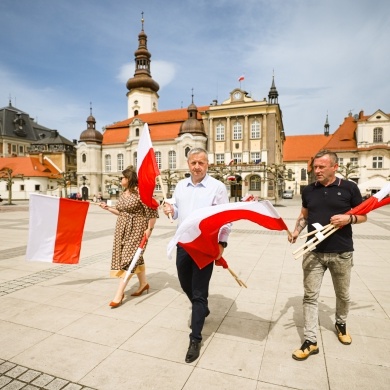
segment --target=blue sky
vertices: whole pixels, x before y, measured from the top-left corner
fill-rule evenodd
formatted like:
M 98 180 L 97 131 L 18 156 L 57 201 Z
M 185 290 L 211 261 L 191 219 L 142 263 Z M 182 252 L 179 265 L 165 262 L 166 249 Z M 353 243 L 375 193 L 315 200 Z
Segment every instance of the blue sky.
M 69 139 L 77 139 L 86 126 L 91 101 L 98 128 L 127 118 L 126 80 L 134 75 L 134 52 L 138 46 L 138 35 L 141 30 L 141 12 L 144 11 L 144 26 L 148 39 L 148 48 L 152 55 L 151 69 L 153 78 L 160 84 L 159 110 L 187 107 L 191 102 L 192 87 L 196 106 L 209 105 L 214 98 L 221 102 L 229 97 L 230 91 L 239 86 L 238 77 L 244 73 L 246 79 L 241 85 L 256 101 L 268 96 L 274 72 L 286 135 L 322 133 L 325 120 L 329 114 L 330 131 L 334 132 L 349 112 L 371 114 L 378 109 L 390 114 L 390 85 L 388 81 L 390 66 L 390 24 L 388 18 L 390 7 L 388 0 L 326 0 L 143 0 L 0 0 L 0 107 L 7 106 L 10 96 L 13 105 L 29 114 L 44 126 L 58 130 Z

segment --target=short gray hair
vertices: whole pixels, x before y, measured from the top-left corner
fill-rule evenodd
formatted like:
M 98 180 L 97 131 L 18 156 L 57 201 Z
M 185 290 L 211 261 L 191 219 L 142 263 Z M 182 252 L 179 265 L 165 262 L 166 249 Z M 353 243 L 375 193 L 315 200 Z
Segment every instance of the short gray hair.
M 336 153 L 332 151 L 328 150 L 321 150 L 314 156 L 313 160 L 314 162 L 314 159 L 320 158 L 326 155 L 328 155 L 333 164 L 337 164 L 338 162 L 338 157 Z
M 206 150 L 202 148 L 198 147 L 197 147 L 190 150 L 187 155 L 187 161 L 191 155 L 203 153 L 205 154 L 207 160 L 208 162 L 208 154 Z

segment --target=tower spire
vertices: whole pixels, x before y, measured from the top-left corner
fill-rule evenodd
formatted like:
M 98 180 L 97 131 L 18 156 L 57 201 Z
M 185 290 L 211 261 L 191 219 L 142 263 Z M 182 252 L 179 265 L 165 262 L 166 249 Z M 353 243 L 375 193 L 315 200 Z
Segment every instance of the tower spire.
M 329 125 L 330 127 L 328 120 L 328 112 L 326 116 L 326 121 L 324 127 L 324 134 L 325 136 L 329 136 Z
M 126 86 L 129 91 L 127 94 L 128 100 L 128 117 L 136 116 L 136 115 L 147 112 L 157 111 L 158 101 L 158 96 L 159 84 L 152 78 L 150 69 L 151 59 L 150 61 L 151 55 L 147 48 L 147 36 L 144 30 L 144 13 L 142 10 L 141 17 L 141 31 L 138 36 L 138 49 L 134 52 L 135 60 L 135 70 L 134 77 L 128 79 Z
M 271 104 L 278 104 L 278 92 L 275 85 L 274 78 L 274 69 L 273 71 L 272 83 L 268 96 L 270 105 Z

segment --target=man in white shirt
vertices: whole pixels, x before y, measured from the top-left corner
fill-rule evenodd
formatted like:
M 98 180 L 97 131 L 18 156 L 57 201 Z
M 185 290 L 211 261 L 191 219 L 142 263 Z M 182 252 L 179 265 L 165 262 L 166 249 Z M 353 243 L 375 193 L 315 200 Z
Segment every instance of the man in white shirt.
M 208 161 L 207 152 L 201 148 L 195 148 L 188 152 L 187 161 L 190 172 L 190 177 L 182 180 L 178 183 L 173 195 L 174 204 L 164 203 L 164 212 L 167 216 L 170 212 L 174 219 L 178 219 L 178 225 L 180 225 L 190 213 L 197 209 L 210 206 L 229 202 L 226 186 L 221 182 L 215 179 L 207 174 L 208 166 Z M 192 304 L 190 343 L 185 360 L 188 363 L 195 361 L 199 356 L 202 338 L 201 334 L 206 317 L 210 314 L 208 306 L 208 296 L 209 284 L 213 269 L 213 262 L 200 270 L 194 261 L 182 247 L 178 246 L 177 251 L 176 263 L 180 284 Z M 227 245 L 227 240 L 230 233 L 230 224 L 222 226 L 219 233 L 219 244 L 220 252 L 218 258 L 222 256 L 224 249 Z

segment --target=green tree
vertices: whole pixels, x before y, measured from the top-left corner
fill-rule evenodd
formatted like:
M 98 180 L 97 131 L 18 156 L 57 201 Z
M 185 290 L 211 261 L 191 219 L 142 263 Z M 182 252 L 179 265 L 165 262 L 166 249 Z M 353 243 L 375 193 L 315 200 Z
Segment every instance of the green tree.
M 12 205 L 12 187 L 14 183 L 14 178 L 19 178 L 24 179 L 24 175 L 22 174 L 13 174 L 13 170 L 11 168 L 5 167 L 0 171 L 0 180 L 4 180 L 7 184 L 8 196 L 8 205 Z

